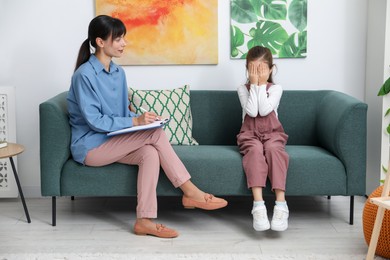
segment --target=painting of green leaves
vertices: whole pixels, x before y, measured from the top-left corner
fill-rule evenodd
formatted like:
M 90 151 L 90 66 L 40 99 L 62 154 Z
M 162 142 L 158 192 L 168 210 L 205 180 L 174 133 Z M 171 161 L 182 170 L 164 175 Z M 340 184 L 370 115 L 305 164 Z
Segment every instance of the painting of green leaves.
M 269 48 L 275 58 L 303 58 L 307 56 L 307 0 L 231 0 L 231 24 L 230 28 L 231 40 L 231 58 L 238 59 L 245 59 L 249 49 L 258 45 Z

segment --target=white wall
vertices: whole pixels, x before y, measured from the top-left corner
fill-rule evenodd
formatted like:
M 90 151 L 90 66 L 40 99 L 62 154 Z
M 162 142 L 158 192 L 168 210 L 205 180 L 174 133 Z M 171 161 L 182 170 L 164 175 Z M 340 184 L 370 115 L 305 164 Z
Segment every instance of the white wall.
M 378 187 L 381 176 L 381 164 L 387 168 L 389 155 L 388 146 L 388 135 L 385 129 L 389 123 L 389 118 L 383 116 L 390 104 L 390 96 L 378 97 L 377 94 L 384 81 L 390 76 L 390 58 L 389 54 L 385 54 L 385 50 L 390 51 L 389 45 L 390 38 L 386 40 L 386 36 L 390 37 L 390 30 L 389 24 L 390 14 L 390 3 L 386 0 L 369 1 L 368 8 L 367 54 L 366 63 L 366 85 L 365 100 L 369 107 L 368 113 L 367 132 L 368 136 L 367 141 L 367 165 L 366 190 L 368 195 Z
M 17 141 L 26 147 L 26 151 L 18 157 L 19 174 L 25 195 L 29 197 L 40 195 L 39 138 L 39 120 L 38 107 L 40 103 L 53 96 L 68 89 L 78 50 L 81 43 L 87 36 L 87 25 L 94 15 L 94 0 L 69 0 L 65 1 L 53 0 L 0 0 L 0 86 L 5 85 L 16 86 Z M 274 79 L 287 90 L 300 89 L 332 89 L 347 93 L 361 100 L 364 100 L 365 84 L 365 58 L 366 48 L 367 0 L 308 0 L 308 57 L 304 59 L 279 59 L 275 61 L 279 70 Z M 230 60 L 230 37 L 229 33 L 230 15 L 230 0 L 219 0 L 219 61 L 217 65 L 155 66 L 125 66 L 129 86 L 146 89 L 172 88 L 188 84 L 194 89 L 214 89 L 235 90 L 237 86 L 245 81 L 244 60 Z

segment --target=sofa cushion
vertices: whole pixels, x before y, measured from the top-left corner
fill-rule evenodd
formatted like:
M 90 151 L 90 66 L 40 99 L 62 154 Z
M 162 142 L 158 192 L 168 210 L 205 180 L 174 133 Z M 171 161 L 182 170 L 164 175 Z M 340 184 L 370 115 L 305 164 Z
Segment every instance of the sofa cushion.
M 205 191 L 218 195 L 226 195 L 251 194 L 246 185 L 246 177 L 243 171 L 242 164 L 242 157 L 237 146 L 221 145 L 201 145 L 197 146 L 172 146 L 188 170 L 191 176 L 191 180 L 200 188 Z
M 347 177 L 346 170 L 342 162 L 335 156 L 323 148 L 316 146 L 294 145 L 287 145 L 286 150 L 289 155 L 289 165 L 287 178 L 286 191 L 286 195 L 347 195 Z
M 132 111 L 139 114 L 143 113 L 140 108 L 150 111 L 167 118 L 168 117 L 171 119 L 169 124 L 168 124 L 163 128 L 169 139 L 171 144 L 188 145 L 198 145 L 197 141 L 192 136 L 192 118 L 190 104 L 190 89 L 187 85 L 183 87 L 170 90 L 137 90 L 129 87 L 129 94 L 130 106 Z
M 246 177 L 242 165 L 242 158 L 237 146 L 209 145 L 188 146 L 173 145 L 173 147 L 191 175 L 191 180 L 202 190 L 218 195 L 251 195 L 251 191 L 247 188 Z M 347 179 L 345 168 L 339 159 L 322 148 L 313 146 L 289 146 L 285 147 L 290 157 L 290 161 L 287 178 L 286 195 L 347 195 L 346 187 Z M 136 195 L 137 175 L 138 167 L 121 164 L 113 164 L 101 167 L 93 167 L 83 166 L 70 159 L 65 164 L 61 176 L 61 196 L 132 196 Z M 182 194 L 179 188 L 175 190 L 161 169 L 157 191 L 158 195 L 171 196 Z M 269 180 L 264 191 L 265 195 L 272 195 Z

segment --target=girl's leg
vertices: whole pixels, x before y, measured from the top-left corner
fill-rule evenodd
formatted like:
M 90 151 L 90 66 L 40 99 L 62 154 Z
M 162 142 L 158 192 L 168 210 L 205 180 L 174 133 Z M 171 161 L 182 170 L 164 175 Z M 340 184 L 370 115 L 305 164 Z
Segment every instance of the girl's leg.
M 264 186 L 265 188 L 268 169 L 268 167 L 263 154 L 263 145 L 259 139 L 250 132 L 243 132 L 239 134 L 237 141 L 240 151 L 243 155 L 243 166 L 247 179 L 247 184 L 249 188 L 251 188 L 254 200 L 252 210 L 251 212 L 253 217 L 253 228 L 257 231 L 264 231 L 270 229 L 270 223 L 267 214 L 267 210 L 263 199 L 262 190 Z
M 269 167 L 269 176 L 272 186 L 272 188 L 275 192 L 276 196 L 276 200 L 272 219 L 271 224 L 271 229 L 275 231 L 283 231 L 288 228 L 288 224 L 289 210 L 285 198 L 285 191 L 288 165 L 289 159 L 288 155 L 285 150 L 285 140 L 284 134 L 274 134 L 271 139 L 265 142 L 265 152 L 267 160 Z
M 286 201 L 285 198 L 285 191 L 280 189 L 275 189 L 276 199 L 276 201 L 280 201 L 281 202 Z
M 272 134 L 271 138 L 264 143 L 264 147 L 265 155 L 268 165 L 269 169 L 268 170 L 268 176 L 272 185 L 272 190 L 279 190 L 283 191 L 282 193 L 278 191 L 277 198 L 284 199 L 284 192 L 286 190 L 286 183 L 287 173 L 289 161 L 289 156 L 285 150 L 285 146 L 286 140 L 283 134 Z
M 267 178 L 268 170 L 268 166 L 264 154 L 263 145 L 259 139 L 250 132 L 243 132 L 238 135 L 237 141 L 241 154 L 243 154 L 243 158 L 242 160 L 244 171 L 246 175 L 247 179 L 247 184 L 248 188 L 257 187 L 265 187 Z
M 270 227 L 270 223 L 268 219 L 267 210 L 267 209 L 264 202 L 262 194 L 262 187 L 252 187 L 252 192 L 254 199 L 252 210 L 251 212 L 253 216 L 253 228 L 257 231 L 264 231 L 269 229 Z
M 263 201 L 262 191 L 262 187 L 252 187 L 252 192 L 254 199 L 254 201 Z

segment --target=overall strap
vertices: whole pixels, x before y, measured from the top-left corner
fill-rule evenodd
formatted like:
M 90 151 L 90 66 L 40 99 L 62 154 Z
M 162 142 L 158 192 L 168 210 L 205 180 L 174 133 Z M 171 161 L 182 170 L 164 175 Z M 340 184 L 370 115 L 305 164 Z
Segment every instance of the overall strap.
M 272 85 L 275 85 L 272 83 L 267 83 L 266 88 L 267 93 L 269 89 Z

